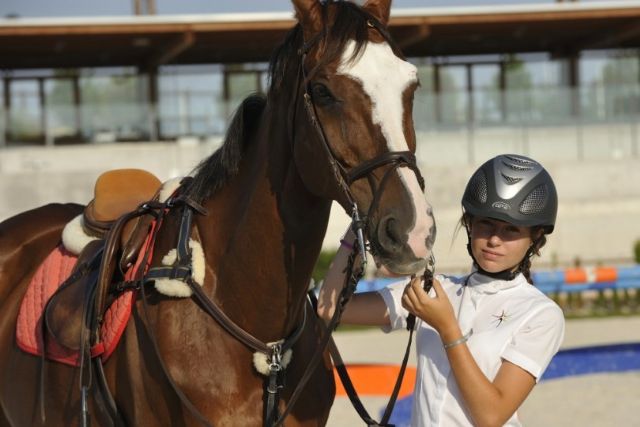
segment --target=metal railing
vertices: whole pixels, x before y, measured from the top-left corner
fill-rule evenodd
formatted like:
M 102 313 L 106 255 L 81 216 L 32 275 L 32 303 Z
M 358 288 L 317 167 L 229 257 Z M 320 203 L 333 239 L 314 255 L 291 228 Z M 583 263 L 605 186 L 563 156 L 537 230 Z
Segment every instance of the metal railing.
M 525 90 L 506 91 L 479 89 L 470 93 L 461 91 L 432 94 L 422 91 L 417 94 L 414 106 L 414 117 L 420 143 L 429 144 L 450 136 L 456 138 L 462 153 L 466 153 L 471 163 L 484 147 L 493 144 L 508 143 L 507 148 L 527 154 L 540 144 L 558 143 L 571 148 L 567 156 L 577 159 L 605 156 L 638 157 L 640 152 L 638 123 L 640 116 L 640 85 L 626 85 L 604 86 L 598 85 L 578 88 L 558 87 L 538 87 Z M 71 140 L 94 142 L 129 140 L 173 139 L 185 135 L 203 137 L 223 134 L 238 102 L 224 103 L 215 91 L 174 91 L 160 94 L 159 103 L 156 107 L 143 102 L 82 103 L 79 107 L 68 104 L 50 104 L 37 111 L 35 102 L 23 102 L 21 107 L 6 112 L 0 105 L 0 145 L 18 144 L 38 140 L 42 143 L 56 144 Z

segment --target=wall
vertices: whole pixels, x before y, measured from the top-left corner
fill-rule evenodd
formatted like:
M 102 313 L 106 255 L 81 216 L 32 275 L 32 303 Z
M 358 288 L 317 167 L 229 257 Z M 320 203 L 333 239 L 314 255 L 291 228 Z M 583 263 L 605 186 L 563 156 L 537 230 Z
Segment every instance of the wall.
M 420 133 L 418 154 L 419 162 L 427 183 L 426 195 L 434 207 L 438 228 L 438 235 L 435 251 L 439 270 L 457 272 L 469 268 L 464 229 L 454 241 L 453 236 L 460 213 L 459 201 L 467 179 L 483 161 L 498 153 L 513 152 L 531 155 L 545 165 L 555 179 L 560 200 L 557 228 L 544 249 L 542 258 L 536 265 L 540 267 L 570 266 L 578 259 L 583 265 L 631 263 L 633 242 L 640 237 L 640 161 L 630 143 L 615 151 L 623 139 L 610 138 L 611 130 L 593 126 L 582 130 L 582 155 L 574 134 L 576 129 L 535 129 L 540 137 L 526 145 L 513 143 L 515 134 L 523 130 L 509 128 L 486 131 L 481 134 L 460 131 Z M 165 179 L 188 173 L 197 163 L 217 147 L 221 140 L 215 138 L 202 142 L 184 137 L 178 142 L 133 144 L 121 143 L 50 147 L 8 147 L 0 150 L 0 220 L 20 212 L 52 201 L 88 202 L 92 196 L 93 184 L 100 173 L 111 168 L 134 167 L 146 169 Z M 325 243 L 326 249 L 335 248 L 349 221 L 339 207 L 334 208 Z M 470 141 L 474 149 L 472 159 L 468 149 Z

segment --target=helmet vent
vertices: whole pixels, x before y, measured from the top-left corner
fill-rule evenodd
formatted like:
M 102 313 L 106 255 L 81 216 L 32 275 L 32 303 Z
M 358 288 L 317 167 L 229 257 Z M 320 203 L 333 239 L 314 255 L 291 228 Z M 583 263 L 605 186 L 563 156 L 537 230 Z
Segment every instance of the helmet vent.
M 469 185 L 470 195 L 479 202 L 483 204 L 487 202 L 487 183 L 486 178 L 483 172 L 480 171 L 474 175 Z
M 505 157 L 514 162 L 523 165 L 534 165 L 535 163 L 533 161 L 519 157 L 518 157 L 506 155 L 503 157 Z
M 525 166 L 513 163 L 508 163 L 504 161 L 502 161 L 503 164 L 509 168 L 516 171 L 528 171 L 533 169 L 533 165 L 532 164 L 527 166 Z
M 533 189 L 521 203 L 519 208 L 519 212 L 524 215 L 537 214 L 543 212 L 546 204 L 547 194 L 547 187 L 543 184 Z
M 523 179 L 521 178 L 515 177 L 511 177 L 502 173 L 501 174 L 501 175 L 503 178 L 507 183 L 507 184 L 512 185 L 517 183 L 521 181 Z

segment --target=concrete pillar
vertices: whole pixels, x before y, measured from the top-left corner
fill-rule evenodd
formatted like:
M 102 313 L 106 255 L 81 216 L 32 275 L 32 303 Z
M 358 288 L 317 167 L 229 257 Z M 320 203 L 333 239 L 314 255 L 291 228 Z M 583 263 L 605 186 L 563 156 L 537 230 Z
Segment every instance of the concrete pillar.
M 50 127 L 49 111 L 47 107 L 45 85 L 45 78 L 38 78 L 38 93 L 40 109 L 41 129 L 42 133 L 46 146 L 54 146 L 54 136 Z
M 10 103 L 10 81 L 7 77 L 3 77 L 3 106 L 2 113 L 0 116 L 0 147 L 6 146 L 7 142 L 9 138 L 9 125 Z
M 434 104 L 435 119 L 436 123 L 442 123 L 442 110 L 441 87 L 440 70 L 441 68 L 439 64 L 434 64 L 434 69 L 433 76 L 434 80 L 433 84 L 434 92 Z
M 568 82 L 571 89 L 571 112 L 574 117 L 578 117 L 581 116 L 580 94 L 579 92 L 580 88 L 579 63 L 579 52 L 571 55 L 567 58 L 568 64 Z
M 467 102 L 467 118 L 466 118 L 468 138 L 468 164 L 474 164 L 475 160 L 475 115 L 474 90 L 472 70 L 472 64 L 466 64 L 465 68 L 466 70 L 466 80 Z
M 500 68 L 499 73 L 499 80 L 500 110 L 501 117 L 503 122 L 507 122 L 507 113 L 506 90 L 506 64 L 504 59 L 499 64 Z
M 72 88 L 73 94 L 74 112 L 76 135 L 78 139 L 83 139 L 83 131 L 82 108 L 82 98 L 79 77 L 76 75 L 72 77 Z
M 147 103 L 148 107 L 149 133 L 149 137 L 151 141 L 158 141 L 161 136 L 161 130 L 159 114 L 158 99 L 158 87 L 157 76 L 158 72 L 157 67 L 147 69 L 148 99 Z

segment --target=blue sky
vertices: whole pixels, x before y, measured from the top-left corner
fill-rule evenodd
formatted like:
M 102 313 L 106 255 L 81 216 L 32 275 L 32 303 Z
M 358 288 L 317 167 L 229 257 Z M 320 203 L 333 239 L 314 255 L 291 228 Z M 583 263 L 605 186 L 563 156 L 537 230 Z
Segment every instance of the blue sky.
M 0 17 L 12 14 L 24 17 L 71 16 L 94 16 L 131 15 L 133 8 L 133 0 L 0 0 Z M 292 11 L 290 0 L 156 0 L 157 14 L 181 14 L 245 12 Z M 400 8 L 497 4 L 552 3 L 554 0 L 394 0 L 393 8 Z

